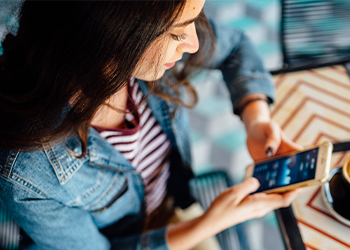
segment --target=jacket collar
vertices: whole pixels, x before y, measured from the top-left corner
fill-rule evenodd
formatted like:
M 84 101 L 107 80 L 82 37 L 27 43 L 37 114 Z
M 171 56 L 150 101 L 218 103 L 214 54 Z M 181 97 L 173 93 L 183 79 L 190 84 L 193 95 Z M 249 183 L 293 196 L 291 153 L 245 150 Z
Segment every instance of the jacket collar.
M 103 168 L 117 172 L 129 172 L 138 174 L 127 159 L 118 151 L 114 149 L 114 147 L 101 137 L 99 133 L 92 128 L 90 128 L 88 138 L 87 152 L 85 156 L 81 158 L 78 158 L 73 155 L 81 155 L 81 143 L 77 136 L 69 137 L 65 142 L 44 150 L 45 153 L 50 162 L 61 185 L 65 184 L 82 166 L 88 162 L 89 166 Z
M 46 154 L 54 168 L 56 175 L 60 182 L 62 184 L 66 183 L 70 178 L 85 162 L 89 162 L 90 166 L 100 167 L 119 172 L 128 172 L 137 173 L 130 163 L 119 151 L 115 150 L 113 146 L 101 137 L 99 133 L 94 129 L 90 127 L 89 132 L 87 146 L 87 154 L 82 158 L 77 158 L 73 155 L 81 155 L 81 144 L 79 139 L 75 136 L 70 137 L 63 143 L 46 150 L 45 151 Z M 147 100 L 147 103 L 153 114 L 167 136 L 173 147 L 178 151 L 175 135 L 172 126 L 172 122 L 169 110 L 172 106 L 162 99 L 151 93 Z M 138 80 L 141 91 L 146 96 L 149 94 L 149 89 L 145 81 Z

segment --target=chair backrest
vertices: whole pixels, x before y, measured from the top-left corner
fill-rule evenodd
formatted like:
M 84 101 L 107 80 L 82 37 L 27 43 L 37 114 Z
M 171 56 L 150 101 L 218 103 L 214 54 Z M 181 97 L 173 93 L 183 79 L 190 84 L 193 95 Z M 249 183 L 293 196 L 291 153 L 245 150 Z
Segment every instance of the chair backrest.
M 20 235 L 20 229 L 18 225 L 13 219 L 9 212 L 1 202 L 1 199 L 0 201 L 0 249 L 13 250 L 15 250 L 19 248 Z
M 281 31 L 281 39 L 284 61 L 283 69 L 287 71 L 292 70 L 298 70 L 329 65 L 332 64 L 342 63 L 350 61 L 350 0 L 282 0 Z

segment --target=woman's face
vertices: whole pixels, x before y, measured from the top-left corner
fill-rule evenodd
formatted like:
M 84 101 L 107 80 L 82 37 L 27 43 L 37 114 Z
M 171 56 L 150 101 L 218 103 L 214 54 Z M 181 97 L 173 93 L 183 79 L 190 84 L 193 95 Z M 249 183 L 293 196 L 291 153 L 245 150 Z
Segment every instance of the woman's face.
M 184 53 L 194 53 L 198 51 L 199 45 L 198 37 L 197 36 L 194 22 L 202 10 L 205 0 L 187 0 L 186 4 L 181 16 L 164 35 L 163 34 L 159 40 L 154 41 L 144 54 L 140 62 L 133 75 L 136 78 L 147 81 L 155 80 L 161 78 L 166 70 L 172 68 L 175 64 L 175 63 L 181 59 Z

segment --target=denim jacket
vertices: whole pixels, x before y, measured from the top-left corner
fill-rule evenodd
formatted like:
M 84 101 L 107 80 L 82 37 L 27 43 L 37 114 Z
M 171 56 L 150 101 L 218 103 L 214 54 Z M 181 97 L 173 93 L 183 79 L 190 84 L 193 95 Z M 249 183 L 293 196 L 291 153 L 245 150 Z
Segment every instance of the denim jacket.
M 33 240 L 38 249 L 94 249 L 157 249 L 161 250 L 169 248 L 166 237 L 166 228 L 141 233 L 142 223 L 144 219 L 144 187 L 140 176 L 126 159 L 106 141 L 91 127 L 88 136 L 87 154 L 81 159 L 74 157 L 70 151 L 77 155 L 81 153 L 81 146 L 78 139 L 74 137 L 67 138 L 58 145 L 33 152 L 12 151 L 0 148 L 0 200 L 10 211 L 18 223 Z M 216 39 L 215 68 L 221 70 L 231 96 L 233 108 L 245 94 L 262 93 L 272 99 L 274 98 L 274 87 L 269 74 L 264 68 L 246 36 L 240 31 L 231 27 L 220 28 L 212 22 Z M 178 205 L 186 207 L 191 200 L 186 183 L 192 175 L 189 167 L 191 163 L 189 140 L 189 119 L 185 108 L 179 106 L 173 116 L 172 105 L 154 95 L 150 95 L 147 101 L 149 106 L 171 143 L 176 154 L 171 163 L 172 167 L 168 185 L 178 186 Z M 114 229 L 115 235 L 110 236 L 103 234 L 103 229 L 117 225 Z M 141 90 L 147 95 L 148 90 L 144 82 L 140 81 Z M 181 200 L 182 195 L 187 192 L 187 198 Z

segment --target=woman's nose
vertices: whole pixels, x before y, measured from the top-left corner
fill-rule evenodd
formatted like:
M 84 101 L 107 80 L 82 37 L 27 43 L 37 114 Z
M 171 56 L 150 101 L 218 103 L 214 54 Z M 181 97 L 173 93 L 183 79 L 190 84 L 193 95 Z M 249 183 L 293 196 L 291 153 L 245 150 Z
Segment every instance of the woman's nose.
M 186 30 L 187 35 L 186 39 L 179 44 L 177 49 L 178 49 L 179 52 L 184 53 L 188 53 L 192 54 L 197 52 L 199 48 L 199 42 L 198 37 L 196 32 L 196 28 L 194 22 L 187 27 L 187 32 Z

